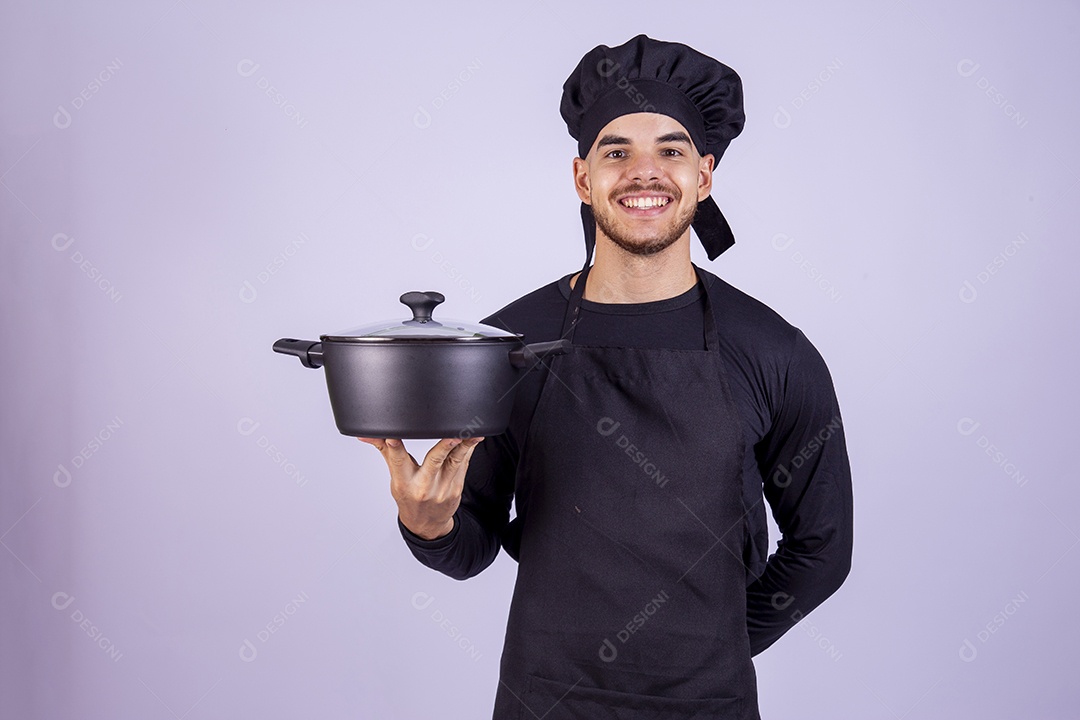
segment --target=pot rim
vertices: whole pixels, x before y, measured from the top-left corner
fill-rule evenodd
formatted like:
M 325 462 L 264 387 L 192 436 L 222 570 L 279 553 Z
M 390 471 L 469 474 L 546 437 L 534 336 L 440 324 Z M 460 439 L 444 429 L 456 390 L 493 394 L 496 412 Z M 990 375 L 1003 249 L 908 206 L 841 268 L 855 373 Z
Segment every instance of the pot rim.
M 325 342 L 347 344 L 443 344 L 458 344 L 462 343 L 483 344 L 501 344 L 506 342 L 519 341 L 525 336 L 516 333 L 512 335 L 488 337 L 477 336 L 459 337 L 403 337 L 381 336 L 350 336 L 320 335 L 320 341 Z

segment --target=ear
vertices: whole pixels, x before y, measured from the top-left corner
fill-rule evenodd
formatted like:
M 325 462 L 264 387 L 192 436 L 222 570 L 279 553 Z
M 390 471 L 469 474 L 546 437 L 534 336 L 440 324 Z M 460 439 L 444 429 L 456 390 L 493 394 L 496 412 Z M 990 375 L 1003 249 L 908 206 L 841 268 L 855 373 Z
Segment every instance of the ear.
M 588 165 L 586 161 L 579 157 L 573 157 L 572 170 L 575 189 L 581 201 L 586 204 L 591 205 L 591 185 L 588 173 Z
M 714 163 L 714 155 L 708 154 L 700 158 L 699 172 L 698 201 L 701 202 L 711 194 L 712 182 L 712 175 Z

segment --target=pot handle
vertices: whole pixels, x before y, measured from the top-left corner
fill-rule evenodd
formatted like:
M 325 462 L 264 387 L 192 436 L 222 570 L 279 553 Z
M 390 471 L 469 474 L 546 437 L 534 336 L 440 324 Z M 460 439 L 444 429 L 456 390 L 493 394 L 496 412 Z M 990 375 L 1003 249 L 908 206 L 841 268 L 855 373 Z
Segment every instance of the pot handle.
M 569 352 L 572 347 L 571 341 L 564 339 L 552 341 L 528 344 L 509 353 L 510 361 L 513 366 L 517 368 L 533 367 L 541 360 L 549 355 L 561 355 Z
M 312 368 L 320 368 L 323 363 L 322 347 L 320 342 L 287 338 L 283 338 L 273 343 L 273 350 L 279 353 L 297 356 L 305 367 Z

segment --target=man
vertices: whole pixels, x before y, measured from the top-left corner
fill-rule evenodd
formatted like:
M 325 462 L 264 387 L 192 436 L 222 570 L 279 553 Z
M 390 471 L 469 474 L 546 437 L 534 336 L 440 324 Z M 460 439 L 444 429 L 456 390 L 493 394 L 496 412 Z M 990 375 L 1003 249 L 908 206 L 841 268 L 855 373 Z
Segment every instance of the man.
M 527 294 L 482 322 L 522 333 L 528 343 L 568 337 L 574 348 L 521 379 L 508 431 L 485 441 L 442 439 L 418 466 L 399 440 L 362 439 L 378 447 L 388 464 L 403 537 L 418 560 L 458 580 L 478 574 L 504 549 L 519 562 L 495 703 L 494 718 L 759 718 L 755 673 L 752 659 L 840 587 L 849 572 L 852 536 L 851 480 L 838 405 L 827 366 L 804 335 L 766 307 L 690 261 L 691 224 L 713 259 L 735 241 L 711 194 L 713 167 L 743 124 L 741 81 L 732 69 L 684 45 L 659 42 L 641 35 L 614 49 L 601 45 L 586 55 L 564 86 L 562 114 L 579 145 L 572 176 L 582 207 L 587 252 L 584 270 Z M 763 494 L 784 537 L 769 559 Z

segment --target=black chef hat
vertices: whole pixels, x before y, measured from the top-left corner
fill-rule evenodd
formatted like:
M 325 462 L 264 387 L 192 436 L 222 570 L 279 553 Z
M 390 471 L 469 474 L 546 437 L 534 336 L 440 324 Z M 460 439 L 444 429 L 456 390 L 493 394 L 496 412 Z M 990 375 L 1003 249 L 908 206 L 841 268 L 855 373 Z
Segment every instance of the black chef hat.
M 612 120 L 626 114 L 641 112 L 656 112 L 672 117 L 685 127 L 700 154 L 713 154 L 717 164 L 731 140 L 741 132 L 744 119 L 741 79 L 733 69 L 683 44 L 654 40 L 642 34 L 617 47 L 598 46 L 585 55 L 564 84 L 560 110 L 571 136 L 577 140 L 579 157 L 586 157 L 600 131 Z M 711 196 L 699 203 L 692 225 L 711 260 L 733 245 L 734 237 L 726 220 Z M 585 234 L 587 266 L 595 245 L 595 220 L 590 207 L 582 202 L 581 213 Z

